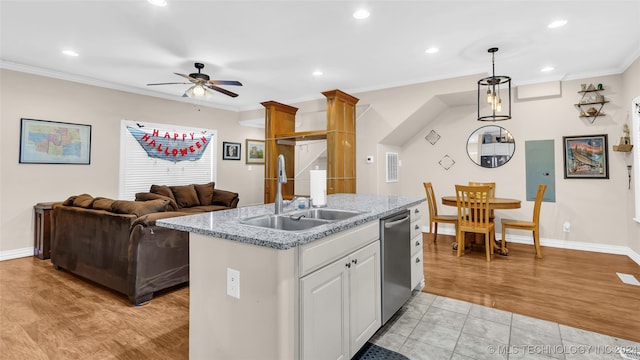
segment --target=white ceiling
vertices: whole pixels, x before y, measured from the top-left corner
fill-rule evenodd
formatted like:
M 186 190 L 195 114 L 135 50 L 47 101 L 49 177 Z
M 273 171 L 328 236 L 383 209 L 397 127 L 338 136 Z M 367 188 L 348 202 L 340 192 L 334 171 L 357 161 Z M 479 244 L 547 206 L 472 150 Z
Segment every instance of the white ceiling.
M 599 0 L 563 1 L 309 1 L 201 1 L 169 0 L 166 7 L 154 7 L 145 0 L 63 1 L 0 0 L 1 66 L 5 68 L 172 99 L 188 101 L 231 110 L 259 109 L 262 101 L 272 100 L 287 103 L 323 98 L 319 92 L 336 88 L 351 93 L 454 77 L 491 72 L 491 57 L 486 49 L 496 46 L 496 75 L 510 75 L 514 86 L 553 80 L 564 80 L 621 73 L 640 55 L 640 1 Z M 241 81 L 244 87 L 224 87 L 239 94 L 236 99 L 217 93 L 207 101 L 181 98 L 188 85 L 145 86 L 149 83 L 182 81 L 174 72 L 186 74 L 196 71 L 193 62 L 205 63 L 204 71 L 214 79 Z M 368 9 L 372 15 L 364 20 L 355 20 L 351 14 L 360 7 Z M 567 26 L 550 30 L 546 25 L 558 19 L 567 19 Z M 79 53 L 79 57 L 67 57 L 60 52 L 71 48 Z M 436 45 L 441 51 L 430 55 L 424 50 Z M 546 73 L 539 71 L 547 65 L 556 69 Z M 324 76 L 313 76 L 312 71 L 323 70 Z

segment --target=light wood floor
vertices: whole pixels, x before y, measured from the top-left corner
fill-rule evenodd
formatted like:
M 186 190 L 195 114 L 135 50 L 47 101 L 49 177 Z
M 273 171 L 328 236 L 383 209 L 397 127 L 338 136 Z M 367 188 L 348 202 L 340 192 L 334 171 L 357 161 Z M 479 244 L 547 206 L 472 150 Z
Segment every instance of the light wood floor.
M 188 287 L 181 287 L 156 295 L 148 305 L 133 308 L 126 297 L 64 272 L 54 270 L 50 262 L 29 257 L 0 262 L 0 359 L 188 359 Z M 511 244 L 509 257 L 495 256 L 494 261 L 486 263 L 482 249 L 468 252 L 463 258 L 456 258 L 449 247 L 453 237 L 440 236 L 437 244 L 431 244 L 427 233 L 424 244 L 426 292 L 463 300 L 640 342 L 640 287 L 622 284 L 615 272 L 629 273 L 640 279 L 640 267 L 625 256 L 610 255 L 548 248 L 543 248 L 544 259 L 534 259 L 532 246 Z
M 436 245 L 432 242 L 430 234 L 424 234 L 425 292 L 466 301 L 625 339 L 640 342 L 640 286 L 624 284 L 617 276 L 616 272 L 631 274 L 640 280 L 640 266 L 626 256 L 581 251 L 542 247 L 543 259 L 536 259 L 533 245 L 509 244 L 509 256 L 494 255 L 492 262 L 486 262 L 483 246 L 472 249 L 458 259 L 450 247 L 455 237 L 439 235 Z

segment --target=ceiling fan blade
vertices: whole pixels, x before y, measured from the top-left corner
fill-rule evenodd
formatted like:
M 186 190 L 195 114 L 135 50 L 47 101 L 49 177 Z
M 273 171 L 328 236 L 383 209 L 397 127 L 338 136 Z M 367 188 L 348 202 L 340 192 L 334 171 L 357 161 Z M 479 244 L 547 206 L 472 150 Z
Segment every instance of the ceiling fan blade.
M 195 83 L 198 79 L 193 78 L 187 75 L 178 73 L 174 73 L 174 74 L 185 78 L 189 80 L 190 81 Z
M 214 85 L 209 84 L 205 84 L 206 87 L 212 90 L 214 90 L 234 98 L 238 96 L 238 94 L 232 92 L 222 88 L 218 87 Z
M 209 84 L 214 85 L 225 85 L 242 86 L 242 83 L 238 82 L 240 81 L 221 80 L 208 80 Z
M 183 82 L 170 82 L 166 83 L 157 83 L 147 84 L 147 86 L 158 85 L 163 85 L 180 84 L 189 84 L 191 83 Z

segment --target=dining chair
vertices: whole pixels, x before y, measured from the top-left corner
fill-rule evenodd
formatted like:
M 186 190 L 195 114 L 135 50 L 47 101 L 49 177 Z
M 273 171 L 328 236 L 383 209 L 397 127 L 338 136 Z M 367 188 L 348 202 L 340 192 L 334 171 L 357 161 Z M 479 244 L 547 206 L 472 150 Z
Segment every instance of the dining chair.
M 439 215 L 437 208 L 437 199 L 434 192 L 433 187 L 431 182 L 423 182 L 426 191 L 429 209 L 429 231 L 433 237 L 433 241 L 435 244 L 437 237 L 438 223 L 446 223 L 453 224 L 457 233 L 457 225 L 458 219 L 457 215 Z
M 547 186 L 544 184 L 539 184 L 537 192 L 534 207 L 533 217 L 532 221 L 528 221 L 508 219 L 501 219 L 502 231 L 502 235 L 501 246 L 503 250 L 506 246 L 506 229 L 511 228 L 521 230 L 529 230 L 533 232 L 533 240 L 537 258 L 542 258 L 539 237 L 539 221 L 541 204 Z
M 458 246 L 457 251 L 457 256 L 462 256 L 464 249 L 465 233 L 469 232 L 484 234 L 485 240 L 486 259 L 490 262 L 494 249 L 494 236 L 495 230 L 494 223 L 489 219 L 490 211 L 489 201 L 490 191 L 490 186 L 475 186 L 455 185 L 458 214 L 457 237 Z

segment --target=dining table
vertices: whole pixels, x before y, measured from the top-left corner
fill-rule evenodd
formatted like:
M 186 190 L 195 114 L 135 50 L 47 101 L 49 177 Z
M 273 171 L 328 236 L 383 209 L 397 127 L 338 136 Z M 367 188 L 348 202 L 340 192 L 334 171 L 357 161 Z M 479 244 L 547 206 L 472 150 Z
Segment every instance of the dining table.
M 519 209 L 521 206 L 521 200 L 512 198 L 495 197 L 489 199 L 489 205 L 490 209 L 497 210 Z M 457 200 L 455 195 L 453 196 L 442 196 L 442 204 L 448 206 L 452 206 L 457 207 Z M 501 243 L 496 239 L 494 234 L 494 240 L 496 243 L 496 249 L 499 249 L 498 253 L 501 255 L 508 255 L 508 248 L 502 248 Z M 474 241 L 477 243 L 482 243 L 484 242 L 480 237 L 476 236 Z M 454 250 L 457 248 L 457 242 L 452 243 Z

